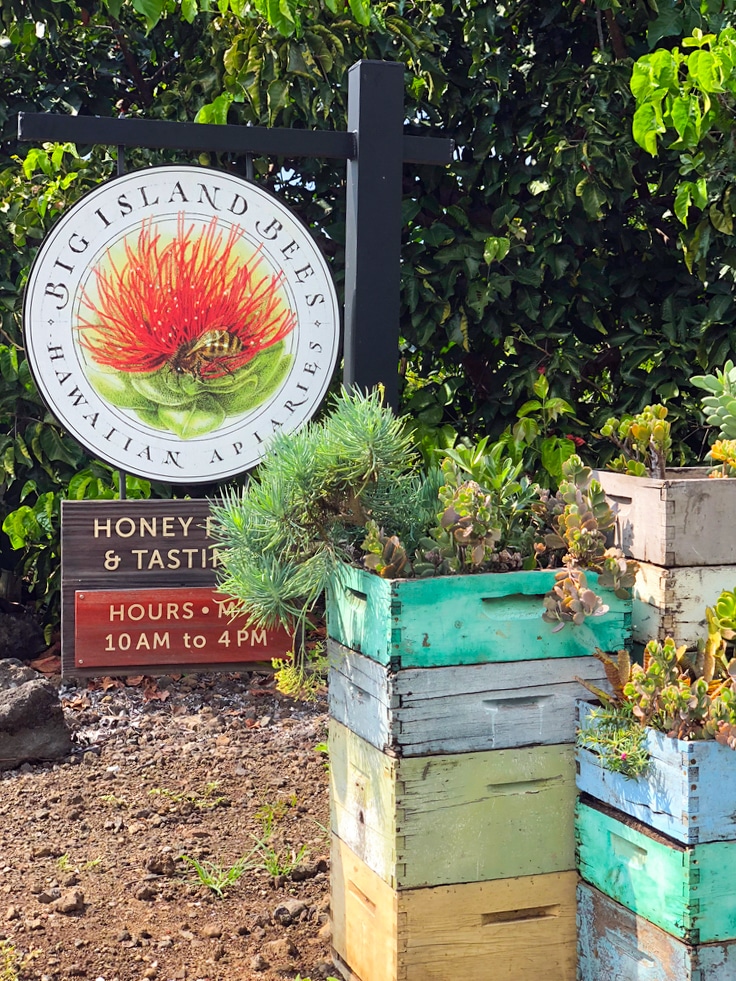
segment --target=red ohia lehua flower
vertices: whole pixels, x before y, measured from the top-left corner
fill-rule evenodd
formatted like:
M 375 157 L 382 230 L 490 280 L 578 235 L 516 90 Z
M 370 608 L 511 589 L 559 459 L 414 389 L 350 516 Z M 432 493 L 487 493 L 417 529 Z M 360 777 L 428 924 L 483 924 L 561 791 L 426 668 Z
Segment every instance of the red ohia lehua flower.
M 80 343 L 98 365 L 133 373 L 152 373 L 167 365 L 176 372 L 206 379 L 222 377 L 243 367 L 265 349 L 284 339 L 296 325 L 296 314 L 288 308 L 281 290 L 282 276 L 258 272 L 264 257 L 257 254 L 247 262 L 234 250 L 242 231 L 237 225 L 231 228 L 225 241 L 215 216 L 205 229 L 197 231 L 193 225 L 185 228 L 184 215 L 178 215 L 176 238 L 165 244 L 154 230 L 150 219 L 142 224 L 135 247 L 124 239 L 125 260 L 118 266 L 107 251 L 105 263 L 95 269 L 97 299 L 84 291 L 79 321 Z

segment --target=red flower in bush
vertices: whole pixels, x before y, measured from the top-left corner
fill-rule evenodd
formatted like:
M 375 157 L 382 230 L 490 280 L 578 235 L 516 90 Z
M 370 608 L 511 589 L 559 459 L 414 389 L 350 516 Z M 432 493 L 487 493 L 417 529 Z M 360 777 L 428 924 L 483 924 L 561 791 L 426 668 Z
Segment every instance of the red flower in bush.
M 175 239 L 164 245 L 150 220 L 142 225 L 135 247 L 124 240 L 125 259 L 119 267 L 107 252 L 107 261 L 95 270 L 97 298 L 84 293 L 79 325 L 80 343 L 98 365 L 133 373 L 154 372 L 167 365 L 179 373 L 189 373 L 200 378 L 217 378 L 239 370 L 265 349 L 285 338 L 295 326 L 296 317 L 286 304 L 281 289 L 281 276 L 258 272 L 263 259 L 259 254 L 248 262 L 234 249 L 241 236 L 241 228 L 232 226 L 226 240 L 215 216 L 204 230 L 186 226 L 180 214 Z

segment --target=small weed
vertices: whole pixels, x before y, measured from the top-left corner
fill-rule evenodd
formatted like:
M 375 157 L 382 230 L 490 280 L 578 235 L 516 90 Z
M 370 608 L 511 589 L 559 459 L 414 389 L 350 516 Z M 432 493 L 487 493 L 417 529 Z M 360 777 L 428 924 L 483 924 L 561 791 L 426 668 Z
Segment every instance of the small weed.
M 321 754 L 322 758 L 321 762 L 326 771 L 330 771 L 329 748 L 327 741 L 321 741 L 314 746 L 314 752 Z
M 201 883 L 216 894 L 220 898 L 224 898 L 225 890 L 235 885 L 242 875 L 248 870 L 257 867 L 251 860 L 253 853 L 242 858 L 232 866 L 228 868 L 209 861 L 200 862 L 191 856 L 181 855 L 183 861 L 192 866 Z
M 300 973 L 294 979 L 294 981 L 311 981 L 311 978 L 305 977 L 303 978 Z M 338 981 L 340 980 L 332 976 L 328 976 L 326 981 Z
M 101 795 L 99 799 L 103 803 L 111 807 L 121 808 L 127 808 L 129 805 L 125 799 L 118 797 L 114 794 L 110 793 L 110 794 Z
M 328 841 L 329 842 L 331 837 L 331 833 L 330 828 L 313 818 L 314 823 L 319 829 Z
M 0 940 L 0 981 L 19 981 L 21 976 L 20 972 L 23 966 L 23 959 L 11 942 L 6 940 Z
M 228 799 L 223 796 L 213 797 L 212 795 L 219 786 L 219 781 L 214 781 L 206 785 L 201 795 L 194 792 L 176 792 L 161 788 L 152 788 L 148 793 L 153 796 L 163 796 L 175 803 L 188 802 L 198 809 L 210 809 L 228 804 Z
M 283 819 L 291 808 L 295 807 L 298 801 L 296 794 L 292 794 L 288 800 L 279 800 L 275 804 L 267 803 L 263 804 L 255 813 L 255 819 L 260 823 L 264 833 L 263 838 L 266 839 L 270 837 L 273 831 L 275 825 Z
M 22 955 L 11 941 L 3 939 L 0 942 L 0 981 L 21 981 L 24 977 L 28 977 L 26 970 L 40 955 L 40 950 L 34 950 Z
M 324 644 L 318 643 L 310 650 L 295 654 L 289 659 L 272 659 L 272 665 L 275 670 L 276 687 L 280 692 L 292 698 L 308 702 L 315 702 L 325 691 L 328 663 Z
M 57 859 L 57 866 L 60 872 L 79 871 L 79 867 L 73 865 L 67 852 Z M 103 860 L 100 856 L 84 863 L 81 867 L 81 871 L 89 871 L 99 866 Z
M 287 876 L 297 868 L 308 854 L 308 848 L 303 844 L 297 852 L 294 848 L 288 855 L 278 850 L 264 840 L 256 840 L 256 849 L 261 857 L 261 865 L 272 877 Z

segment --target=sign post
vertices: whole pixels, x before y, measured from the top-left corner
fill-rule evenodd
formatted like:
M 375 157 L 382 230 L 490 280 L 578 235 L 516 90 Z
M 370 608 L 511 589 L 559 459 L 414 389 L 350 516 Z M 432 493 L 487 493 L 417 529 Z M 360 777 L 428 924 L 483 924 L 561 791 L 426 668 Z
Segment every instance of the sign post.
M 259 462 L 274 431 L 293 432 L 312 416 L 327 391 L 339 352 L 339 317 L 334 288 L 326 264 L 309 233 L 282 203 L 250 180 L 206 168 L 165 166 L 124 173 L 120 165 L 117 177 L 88 193 L 58 221 L 42 245 L 30 273 L 23 312 L 28 360 L 40 390 L 65 428 L 98 457 L 122 471 L 173 484 L 214 483 L 243 473 Z M 120 502 L 65 502 L 62 508 L 62 672 L 83 674 L 144 669 L 150 673 L 188 667 L 219 667 L 285 655 L 290 641 L 283 630 L 267 634 L 231 617 L 226 598 L 215 594 L 217 557 L 209 538 L 208 505 L 204 502 Z M 120 162 L 127 146 L 297 157 L 324 157 L 347 160 L 344 383 L 365 390 L 383 384 L 387 404 L 397 407 L 402 164 L 448 164 L 453 156 L 452 140 L 404 136 L 403 65 L 363 60 L 351 68 L 348 79 L 348 132 L 329 132 L 20 113 L 18 139 L 115 145 Z
M 52 141 L 141 147 L 293 157 L 319 157 L 351 161 L 349 194 L 356 206 L 348 208 L 345 240 L 354 251 L 354 273 L 346 284 L 344 310 L 345 350 L 351 353 L 345 366 L 345 382 L 367 390 L 380 383 L 385 386 L 388 404 L 398 407 L 399 267 L 393 268 L 385 285 L 379 277 L 385 272 L 383 252 L 398 256 L 400 247 L 401 169 L 396 166 L 396 145 L 401 145 L 401 162 L 425 165 L 448 165 L 451 161 L 455 143 L 447 138 L 408 136 L 403 134 L 403 66 L 397 63 L 363 60 L 352 67 L 348 75 L 349 131 L 321 131 L 170 122 L 153 120 L 119 119 L 39 113 L 19 113 L 18 140 L 30 142 Z M 370 180 L 379 190 L 379 207 L 365 206 Z M 386 166 L 375 178 L 375 167 L 381 160 L 386 146 Z M 366 309 L 361 283 L 372 284 Z M 381 317 L 370 316 L 380 293 Z M 382 124 L 382 100 L 390 111 Z M 375 91 L 381 100 L 371 101 L 370 92 Z M 362 242 L 374 244 L 369 250 Z

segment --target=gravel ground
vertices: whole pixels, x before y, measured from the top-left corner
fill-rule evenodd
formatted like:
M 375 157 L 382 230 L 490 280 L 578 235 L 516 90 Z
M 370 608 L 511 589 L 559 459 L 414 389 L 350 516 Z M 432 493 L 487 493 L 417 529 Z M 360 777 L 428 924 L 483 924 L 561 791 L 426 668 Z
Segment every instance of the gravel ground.
M 105 680 L 59 686 L 65 715 L 74 735 L 74 752 L 62 763 L 30 765 L 0 774 L 0 979 L 127 981 L 190 979 L 202 981 L 237 981 L 309 978 L 316 981 L 335 973 L 329 956 L 329 824 L 327 756 L 317 747 L 326 739 L 326 703 L 300 704 L 275 692 L 271 677 L 247 673 Z

